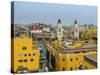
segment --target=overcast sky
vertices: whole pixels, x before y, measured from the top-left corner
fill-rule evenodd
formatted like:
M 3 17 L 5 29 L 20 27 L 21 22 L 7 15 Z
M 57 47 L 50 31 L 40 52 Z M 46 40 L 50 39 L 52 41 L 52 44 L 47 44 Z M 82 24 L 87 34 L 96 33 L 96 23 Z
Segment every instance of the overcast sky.
M 42 3 L 26 2 L 21 2 L 17 1 L 16 3 L 15 1 L 14 8 L 15 8 L 14 11 L 14 22 L 18 24 L 26 24 L 37 23 L 41 22 L 39 23 L 44 23 L 49 24 L 56 25 L 57 23 L 58 18 L 60 18 L 62 22 L 63 25 L 71 25 L 73 24 L 75 19 L 77 19 L 78 23 L 82 25 L 83 24 L 92 24 L 96 25 L 97 24 L 96 20 L 97 22 L 97 7 L 95 6 L 90 6 L 80 5 L 76 5 L 60 4 L 56 4 L 46 3 Z

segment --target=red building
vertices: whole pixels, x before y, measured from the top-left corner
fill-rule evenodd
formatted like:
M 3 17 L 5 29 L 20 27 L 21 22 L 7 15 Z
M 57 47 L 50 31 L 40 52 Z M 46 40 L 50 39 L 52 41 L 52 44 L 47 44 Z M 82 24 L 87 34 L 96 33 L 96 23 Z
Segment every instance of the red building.
M 28 26 L 29 30 L 42 30 L 42 29 L 39 24 L 33 24 L 30 26 Z

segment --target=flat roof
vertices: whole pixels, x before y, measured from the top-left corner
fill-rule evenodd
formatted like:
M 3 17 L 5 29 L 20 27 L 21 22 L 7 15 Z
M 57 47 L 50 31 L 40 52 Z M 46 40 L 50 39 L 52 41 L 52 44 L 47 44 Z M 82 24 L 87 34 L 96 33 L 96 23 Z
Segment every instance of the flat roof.
M 89 47 L 85 45 L 81 46 L 83 47 L 71 48 L 73 49 L 62 46 L 58 46 L 57 48 L 54 48 L 55 50 L 60 52 L 63 53 L 70 53 L 77 52 L 75 53 L 80 52 L 93 51 L 97 51 L 97 46 L 96 45 L 90 46 Z M 49 46 L 50 46 L 50 45 L 49 44 Z M 52 46 L 51 45 L 51 47 L 52 47 Z
M 63 53 L 67 53 L 78 52 L 91 51 L 98 51 L 96 49 L 90 48 L 81 48 L 73 49 L 69 49 L 57 48 L 56 50 Z

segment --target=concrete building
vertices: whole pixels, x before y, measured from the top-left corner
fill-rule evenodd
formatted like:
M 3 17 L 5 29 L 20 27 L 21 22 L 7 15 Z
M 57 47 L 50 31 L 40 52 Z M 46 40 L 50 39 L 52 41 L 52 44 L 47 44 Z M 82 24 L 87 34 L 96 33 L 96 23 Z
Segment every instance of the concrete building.
M 34 32 L 35 33 L 42 33 L 42 28 L 38 25 L 40 24 L 31 24 L 33 25 L 29 26 L 28 25 L 29 31 L 33 37 Z
M 43 27 L 42 31 L 49 32 L 50 32 L 50 28 L 48 27 Z
M 45 32 L 50 32 L 50 30 L 51 26 L 49 25 L 45 25 L 45 23 L 42 27 L 42 31 Z
M 39 42 L 49 42 L 51 40 L 52 36 L 50 35 L 53 35 L 49 32 L 44 32 L 40 33 L 34 33 L 32 37 L 33 37 L 33 39 Z

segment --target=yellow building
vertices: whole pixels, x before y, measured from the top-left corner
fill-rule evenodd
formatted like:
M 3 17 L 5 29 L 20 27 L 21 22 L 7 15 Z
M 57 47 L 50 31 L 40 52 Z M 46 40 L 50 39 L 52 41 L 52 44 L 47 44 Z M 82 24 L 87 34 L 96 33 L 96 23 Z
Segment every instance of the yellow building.
M 48 59 L 50 60 L 48 60 L 50 68 L 51 68 L 56 71 L 72 70 L 80 70 L 84 69 L 84 63 L 83 65 L 84 61 L 84 55 L 87 55 L 96 54 L 97 50 L 96 52 L 96 47 L 92 48 L 86 48 L 78 47 L 80 48 L 69 49 L 60 45 L 59 42 L 55 42 L 57 41 L 53 42 L 47 45 L 48 51 L 48 56 L 49 54 Z
M 54 70 L 59 71 L 72 70 L 76 70 L 80 68 L 82 65 L 83 59 L 82 54 L 73 54 L 75 53 L 72 54 L 68 53 L 70 54 L 62 53 L 57 53 L 59 54 L 54 57 L 56 57 L 55 60 L 56 69 Z
M 39 51 L 37 50 L 37 46 L 33 41 L 32 43 L 32 38 L 29 37 L 24 34 L 19 37 L 15 37 L 10 40 L 12 40 L 11 43 L 11 49 L 12 47 L 11 54 L 11 68 L 13 73 L 28 72 L 38 71 L 39 69 Z

